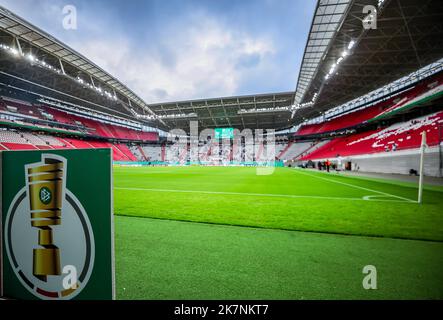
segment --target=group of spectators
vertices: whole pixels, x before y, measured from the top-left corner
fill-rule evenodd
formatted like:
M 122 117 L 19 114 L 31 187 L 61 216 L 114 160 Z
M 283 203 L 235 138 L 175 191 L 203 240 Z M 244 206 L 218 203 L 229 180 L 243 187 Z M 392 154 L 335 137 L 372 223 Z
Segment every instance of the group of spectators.
M 299 167 L 304 168 L 308 168 L 317 169 L 320 171 L 326 170 L 325 171 L 329 172 L 332 170 L 336 171 L 340 171 L 343 169 L 342 164 L 343 159 L 338 153 L 336 161 L 333 162 L 328 159 L 324 161 L 312 162 L 314 161 L 310 160 L 304 163 L 299 165 Z M 291 167 L 291 163 L 287 166 Z
M 317 166 L 318 170 L 322 171 L 323 170 L 327 170 L 325 171 L 330 172 L 331 169 L 335 170 L 337 169 L 337 165 L 334 163 L 333 163 L 328 159 L 325 161 L 318 161 Z

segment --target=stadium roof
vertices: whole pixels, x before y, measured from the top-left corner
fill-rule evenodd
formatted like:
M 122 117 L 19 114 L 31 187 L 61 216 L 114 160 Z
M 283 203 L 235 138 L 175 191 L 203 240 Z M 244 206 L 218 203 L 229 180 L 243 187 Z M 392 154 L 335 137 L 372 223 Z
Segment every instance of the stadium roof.
M 187 128 L 189 120 L 198 119 L 200 127 L 212 127 L 229 126 L 241 128 L 286 129 L 309 119 L 316 117 L 324 112 L 368 93 L 438 60 L 443 57 L 443 1 L 418 0 L 319 0 L 312 21 L 299 74 L 297 86 L 294 93 L 281 93 L 240 97 L 219 98 L 155 104 L 149 106 L 156 114 L 171 115 L 170 119 L 164 119 L 171 127 Z M 362 9 L 367 5 L 373 5 L 377 10 L 377 30 L 367 30 L 363 28 L 363 21 L 367 15 Z M 274 107 L 271 99 L 282 98 Z M 293 101 L 285 101 L 292 94 Z M 332 73 L 331 67 L 336 65 Z M 253 100 L 260 102 L 255 105 Z
M 241 129 L 247 128 L 256 129 L 288 129 L 294 125 L 293 114 L 296 105 L 301 99 L 301 95 L 308 87 L 309 82 L 314 74 L 314 70 L 329 47 L 340 25 L 348 11 L 352 0 L 320 0 L 315 11 L 311 28 L 302 63 L 298 85 L 296 92 L 276 93 L 257 95 L 219 98 L 154 104 L 149 106 L 156 114 L 177 115 L 177 117 L 163 120 L 174 127 L 186 129 L 189 125 L 189 121 L 198 119 L 200 127 L 235 127 Z
M 255 95 L 226 97 L 218 98 L 151 104 L 149 108 L 164 120 L 167 125 L 173 128 L 177 128 L 188 129 L 190 120 L 199 121 L 199 128 L 232 127 L 242 129 L 267 129 L 288 127 L 291 114 L 289 107 L 294 99 L 294 92 L 284 92 L 282 93 L 275 93 Z
M 295 98 L 295 92 L 273 93 L 234 97 L 216 98 L 177 102 L 161 103 L 149 105 L 123 84 L 104 70 L 82 55 L 53 37 L 4 8 L 0 6 L 0 36 L 2 42 L 27 54 L 30 52 L 41 60 L 54 67 L 53 71 L 59 68 L 58 72 L 51 73 L 46 70 L 41 71 L 25 61 L 21 63 L 9 55 L 0 53 L 2 68 L 0 72 L 0 81 L 9 85 L 37 93 L 76 105 L 115 116 L 140 121 L 165 130 L 172 128 L 188 129 L 190 120 L 198 120 L 200 128 L 223 127 L 277 129 L 287 128 L 291 127 L 292 104 Z M 99 96 L 92 90 L 84 90 L 90 88 L 102 88 L 119 99 L 110 100 Z
M 188 129 L 190 120 L 198 120 L 200 128 L 224 127 L 274 129 L 286 129 L 385 85 L 443 57 L 443 1 L 429 0 L 319 0 L 312 20 L 295 92 L 287 92 L 150 104 L 144 101 L 122 83 L 88 59 L 51 36 L 0 6 L 0 42 L 27 54 L 31 52 L 36 57 L 36 61 L 19 63 L 17 59 L 0 51 L 1 68 L 0 73 L 0 82 L 39 93 L 111 115 L 137 121 L 166 130 L 174 128 Z M 363 14 L 363 7 L 369 4 L 377 8 L 377 30 L 364 30 L 362 21 L 367 14 Z
M 299 76 L 295 103 L 300 103 L 306 105 L 295 112 L 294 124 L 302 122 L 306 118 L 311 118 L 319 115 L 323 112 L 365 94 L 438 60 L 443 57 L 443 1 L 429 0 L 352 0 L 348 1 L 332 0 L 320 0 L 314 17 Z M 362 21 L 367 15 L 363 13 L 364 6 L 369 4 L 377 8 L 377 29 L 364 29 Z M 342 17 L 335 35 L 322 30 L 327 30 L 329 18 L 334 24 Z M 318 36 L 326 39 L 314 41 Z
M 304 54 L 301 67 L 299 74 L 299 78 L 296 90 L 296 95 L 295 102 L 300 103 L 306 91 L 309 86 L 322 59 L 329 47 L 334 37 L 339 26 L 346 14 L 352 0 L 331 0 L 329 1 L 319 1 L 316 8 Z
M 8 45 L 24 54 L 31 53 L 51 66 L 51 71 L 59 70 L 62 76 L 81 81 L 77 87 L 58 76 L 54 72 L 52 85 L 44 84 L 50 88 L 62 90 L 93 103 L 90 107 L 119 116 L 133 118 L 130 108 L 142 114 L 153 114 L 146 102 L 117 79 L 111 75 L 84 56 L 60 41 L 1 6 L 0 7 L 0 37 L 4 45 L 6 40 Z M 42 85 L 41 78 L 36 76 L 35 71 L 27 72 L 25 64 L 13 63 L 8 65 L 6 58 L 2 56 L 2 71 L 8 70 L 2 73 L 3 78 L 9 75 L 16 76 L 15 81 L 22 79 L 28 80 L 27 84 L 35 89 L 39 86 L 31 86 L 31 83 Z M 109 105 L 110 101 L 103 102 L 96 98 L 97 94 L 85 94 L 84 87 L 88 85 L 108 92 L 112 96 L 119 98 L 111 104 L 111 109 L 104 107 Z

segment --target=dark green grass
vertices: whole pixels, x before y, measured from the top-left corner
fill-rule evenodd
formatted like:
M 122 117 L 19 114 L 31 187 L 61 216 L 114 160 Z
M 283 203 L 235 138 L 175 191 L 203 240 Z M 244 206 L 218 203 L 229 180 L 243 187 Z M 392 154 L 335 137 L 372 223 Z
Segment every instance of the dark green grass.
M 382 180 L 321 173 L 284 168 L 277 169 L 272 175 L 257 176 L 255 168 L 189 167 L 146 168 L 124 168 L 116 167 L 114 171 L 115 183 L 115 214 L 133 216 L 267 228 L 359 235 L 443 241 L 443 188 L 434 187 L 425 189 L 423 205 L 402 199 L 416 200 L 417 190 L 415 185 Z M 370 196 L 379 201 L 366 201 L 361 199 L 366 196 Z M 303 198 L 290 198 L 283 195 L 301 196 Z M 199 193 L 198 191 L 217 193 Z
M 441 268 L 443 261 L 443 243 L 436 242 L 348 236 L 238 227 L 130 217 L 116 217 L 116 264 L 117 298 L 122 299 L 443 299 L 443 275 Z M 377 268 L 378 290 L 364 290 L 362 286 L 363 275 L 362 270 L 365 265 L 373 265 Z
M 425 189 L 423 205 L 412 202 L 417 196 L 416 185 L 404 183 L 288 169 L 277 169 L 273 175 L 258 176 L 254 168 L 115 168 L 115 211 L 117 215 L 123 215 L 156 218 L 116 217 L 116 249 L 117 297 L 121 299 L 443 299 L 443 293 L 443 242 L 392 239 L 388 237 L 434 240 L 443 240 L 443 188 L 435 187 Z M 366 265 L 375 265 L 378 273 L 378 289 L 369 291 L 362 288 L 362 268 Z M 368 196 L 385 201 L 368 201 L 362 199 Z M 310 233 L 284 230 L 315 231 Z M 355 235 L 380 236 L 375 238 Z M 173 221 L 184 220 L 204 223 Z M 348 235 L 335 235 L 330 233 L 340 233 Z

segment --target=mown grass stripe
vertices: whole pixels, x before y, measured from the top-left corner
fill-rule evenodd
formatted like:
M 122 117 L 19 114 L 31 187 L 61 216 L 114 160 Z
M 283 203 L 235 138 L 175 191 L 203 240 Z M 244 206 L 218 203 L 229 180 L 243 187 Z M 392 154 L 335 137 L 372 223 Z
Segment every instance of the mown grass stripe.
M 121 187 L 115 187 L 116 190 L 131 190 L 136 191 L 159 192 L 184 193 L 212 194 L 219 195 L 225 195 L 246 196 L 269 197 L 297 198 L 306 199 L 338 200 L 361 201 L 393 202 L 409 202 L 402 200 L 394 200 L 374 199 L 368 198 L 365 196 L 361 198 L 341 197 L 316 196 L 302 195 L 275 194 L 254 193 L 234 192 L 205 191 L 199 190 L 187 190 L 167 189 L 145 188 Z

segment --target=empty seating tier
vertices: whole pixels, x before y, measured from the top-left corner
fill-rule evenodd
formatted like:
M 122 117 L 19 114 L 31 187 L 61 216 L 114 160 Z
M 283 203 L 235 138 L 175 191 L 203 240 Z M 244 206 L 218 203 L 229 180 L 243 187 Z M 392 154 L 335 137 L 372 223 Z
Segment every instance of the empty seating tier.
M 422 132 L 426 132 L 428 146 L 434 146 L 439 144 L 439 131 L 443 123 L 443 112 L 439 112 L 427 116 L 418 118 L 405 122 L 395 124 L 383 129 L 374 130 L 369 132 L 354 134 L 350 136 L 337 138 L 332 140 L 316 150 L 303 157 L 301 160 L 308 160 L 332 158 L 339 156 L 347 156 L 368 154 L 384 152 L 393 152 L 400 150 L 419 148 L 422 140 Z

